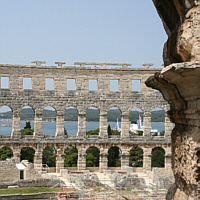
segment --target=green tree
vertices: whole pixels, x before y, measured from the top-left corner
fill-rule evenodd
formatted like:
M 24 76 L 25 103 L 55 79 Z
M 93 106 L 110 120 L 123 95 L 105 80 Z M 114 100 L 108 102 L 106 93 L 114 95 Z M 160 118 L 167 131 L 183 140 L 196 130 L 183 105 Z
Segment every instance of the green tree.
M 120 151 L 118 147 L 111 147 L 108 152 L 108 167 L 121 167 L 120 155 Z
M 64 153 L 65 153 L 64 167 L 77 167 L 78 152 L 76 148 L 72 146 L 68 146 L 70 147 L 66 148 Z
M 28 147 L 25 147 L 21 149 L 20 161 L 23 160 L 27 160 L 32 163 L 33 163 L 34 158 L 34 154 L 35 152 L 32 148 Z
M 86 166 L 89 167 L 99 167 L 99 149 L 95 147 L 91 147 L 87 149 L 86 154 L 87 154 L 86 157 Z
M 87 131 L 86 134 L 87 135 L 99 135 L 99 127 L 98 129 L 94 130 Z
M 7 158 L 11 158 L 13 155 L 12 150 L 8 147 L 2 147 L 0 150 L 0 160 L 6 160 Z
M 111 136 L 111 128 L 109 123 L 107 130 L 109 136 L 110 134 Z
M 152 160 L 152 164 L 151 162 L 152 167 L 164 167 L 165 159 L 165 152 L 163 148 L 159 147 L 155 147 L 152 151 L 152 158 L 151 156 Z
M 67 135 L 67 131 L 64 127 L 64 135 Z
M 34 131 L 34 129 L 31 129 L 31 125 L 30 121 L 27 121 L 26 124 L 26 126 L 24 127 L 25 128 L 20 130 L 22 136 L 23 135 L 33 135 Z
M 135 147 L 131 149 L 130 153 L 129 162 L 129 166 L 133 166 L 133 164 L 134 162 L 134 166 L 137 167 L 142 167 L 143 165 L 143 151 L 142 149 L 138 147 Z
M 42 163 L 45 164 L 46 164 L 50 167 L 55 167 L 56 162 L 56 158 L 55 149 L 52 147 L 48 146 L 43 150 Z

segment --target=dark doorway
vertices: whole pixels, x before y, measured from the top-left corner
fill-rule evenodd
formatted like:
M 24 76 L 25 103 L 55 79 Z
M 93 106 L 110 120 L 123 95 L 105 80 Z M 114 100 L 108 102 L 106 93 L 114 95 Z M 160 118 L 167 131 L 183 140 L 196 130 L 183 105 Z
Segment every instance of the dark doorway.
M 20 170 L 20 179 L 24 179 L 24 171 L 22 170 Z

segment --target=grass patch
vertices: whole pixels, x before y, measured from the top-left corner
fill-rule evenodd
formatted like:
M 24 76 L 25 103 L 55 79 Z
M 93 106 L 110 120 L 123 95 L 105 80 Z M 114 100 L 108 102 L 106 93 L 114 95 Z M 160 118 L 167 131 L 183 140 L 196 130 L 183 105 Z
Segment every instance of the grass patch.
M 60 192 L 61 190 L 61 188 L 56 188 L 40 187 L 23 187 L 19 188 L 12 188 L 4 189 L 0 189 L 0 195 L 11 194 L 22 194 L 33 193 L 48 192 Z M 66 188 L 65 188 L 64 191 L 71 190 Z

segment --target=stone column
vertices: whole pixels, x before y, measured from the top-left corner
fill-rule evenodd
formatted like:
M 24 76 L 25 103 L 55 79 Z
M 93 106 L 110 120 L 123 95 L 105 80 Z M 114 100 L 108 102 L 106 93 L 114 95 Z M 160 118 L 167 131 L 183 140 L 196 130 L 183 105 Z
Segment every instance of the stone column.
M 151 130 L 151 113 L 149 112 L 144 112 L 143 119 L 143 125 L 144 129 L 143 136 L 146 137 L 151 137 L 151 132 L 150 134 Z
M 121 170 L 126 170 L 127 168 L 128 166 L 129 168 L 129 158 L 130 154 L 128 153 L 125 153 L 121 154 Z
M 169 118 L 166 112 L 165 115 L 165 137 L 167 137 L 171 139 L 171 134 L 173 127 L 173 123 L 171 123 Z
M 165 150 L 165 170 L 169 172 L 171 172 L 172 168 L 172 156 L 171 147 L 167 147 Z
M 79 113 L 78 116 L 78 134 L 76 135 L 84 137 L 86 136 L 86 114 L 85 113 L 83 114 L 84 113 Z
M 21 149 L 19 148 L 13 148 L 13 157 L 16 163 L 19 163 L 20 161 L 20 155 Z
M 107 128 L 107 113 L 101 112 L 100 110 L 100 116 L 99 131 L 100 129 L 99 135 L 104 138 L 108 137 Z
M 42 136 L 43 135 L 42 128 L 42 113 L 36 111 L 35 113 L 34 124 L 34 136 Z
M 20 129 L 20 113 L 18 112 L 13 112 L 12 119 L 12 131 L 11 136 L 14 137 L 20 137 L 21 136 Z
M 106 153 L 100 153 L 99 156 L 99 160 L 100 158 L 99 163 L 99 170 L 102 174 L 103 170 L 106 170 L 108 167 L 108 154 Z
M 145 147 L 143 151 L 143 172 L 151 171 L 151 148 Z
M 60 169 L 64 169 L 64 163 L 65 155 L 63 151 L 59 151 L 58 149 L 56 156 L 56 173 L 60 173 Z
M 84 153 L 80 152 L 79 154 L 78 152 L 78 156 L 77 167 L 78 171 L 83 170 L 87 169 L 86 168 L 86 153 Z
M 56 118 L 56 136 L 64 136 L 64 113 L 61 114 L 57 113 Z
M 42 167 L 42 157 L 43 145 L 41 144 L 37 144 L 37 150 L 35 151 L 34 158 L 34 169 L 39 170 L 37 171 L 41 171 Z
M 129 137 L 129 114 L 122 114 L 121 117 L 121 137 Z

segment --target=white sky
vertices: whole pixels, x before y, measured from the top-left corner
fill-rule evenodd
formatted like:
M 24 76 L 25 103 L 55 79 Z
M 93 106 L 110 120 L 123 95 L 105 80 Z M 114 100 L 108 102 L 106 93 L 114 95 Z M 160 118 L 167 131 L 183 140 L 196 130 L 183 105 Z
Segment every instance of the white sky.
M 45 60 L 48 65 L 54 65 L 54 61 L 66 61 L 66 65 L 72 65 L 76 61 L 111 62 L 131 62 L 133 67 L 140 67 L 143 62 L 150 62 L 155 64 L 154 67 L 160 67 L 163 62 L 162 57 L 162 48 L 167 38 L 160 20 L 151 0 L 57 0 L 0 0 L 0 63 L 9 64 L 30 64 L 30 60 Z

